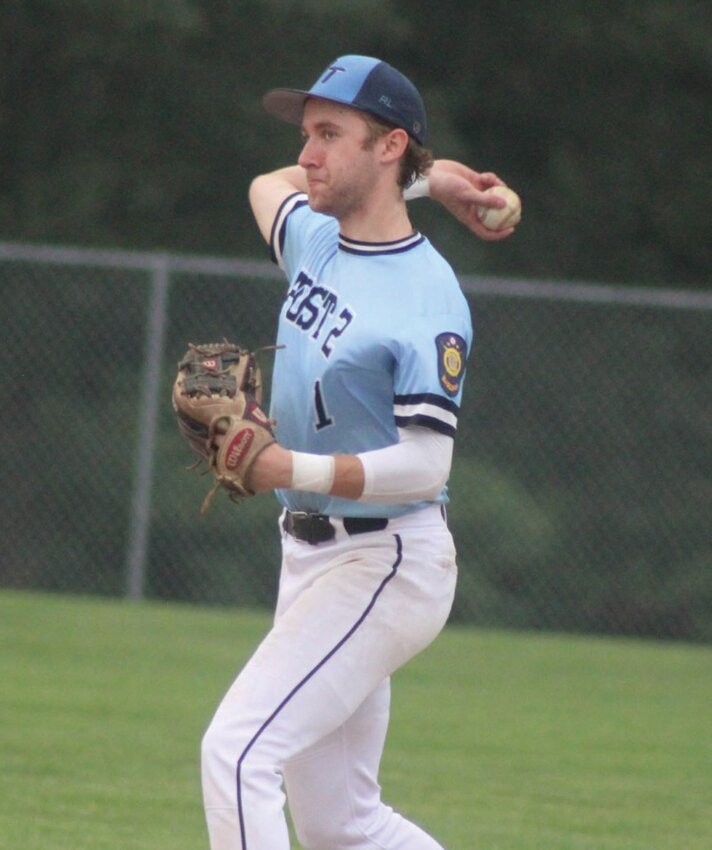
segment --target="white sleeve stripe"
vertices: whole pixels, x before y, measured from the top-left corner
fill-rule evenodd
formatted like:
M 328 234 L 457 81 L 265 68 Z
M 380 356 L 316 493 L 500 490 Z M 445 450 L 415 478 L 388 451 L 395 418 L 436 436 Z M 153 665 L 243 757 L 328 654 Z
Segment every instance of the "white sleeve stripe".
M 457 415 L 450 411 L 445 410 L 438 406 L 424 402 L 413 404 L 394 404 L 394 415 L 398 420 L 410 419 L 417 417 L 421 417 L 429 419 L 435 419 L 449 426 L 454 429 L 457 425 Z
M 284 228 L 287 218 L 296 207 L 306 203 L 306 195 L 302 193 L 295 193 L 286 198 L 280 207 L 275 218 L 272 228 L 271 235 L 271 247 L 274 261 L 276 262 L 280 269 L 284 269 L 282 252 Z

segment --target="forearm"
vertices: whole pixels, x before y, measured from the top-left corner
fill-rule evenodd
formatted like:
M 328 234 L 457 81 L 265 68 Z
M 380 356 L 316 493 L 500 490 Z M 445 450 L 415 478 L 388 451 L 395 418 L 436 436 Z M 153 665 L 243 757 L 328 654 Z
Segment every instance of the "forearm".
M 512 235 L 513 228 L 496 231 L 487 229 L 481 222 L 478 215 L 480 208 L 489 207 L 500 209 L 506 206 L 505 200 L 487 192 L 492 186 L 504 185 L 496 174 L 489 172 L 478 172 L 461 163 L 452 160 L 436 159 L 425 177 L 418 180 L 403 193 L 406 201 L 427 196 L 438 202 L 457 219 L 481 239 L 488 241 L 498 241 Z
M 306 172 L 298 165 L 292 165 L 254 178 L 250 185 L 249 192 L 249 200 L 254 217 L 265 241 L 269 241 L 272 224 L 279 208 L 285 199 L 295 192 L 307 192 Z
M 258 493 L 278 488 L 317 492 L 369 503 L 389 503 L 435 499 L 448 479 L 452 459 L 453 443 L 451 438 L 425 428 L 399 429 L 399 442 L 391 446 L 357 455 L 320 455 L 292 452 L 273 443 L 257 458 L 250 477 L 250 487 Z
M 290 165 L 258 176 L 253 179 L 250 188 L 250 200 L 253 200 L 253 193 L 261 191 L 265 187 L 273 187 L 273 189 L 289 191 L 306 191 L 307 187 L 306 176 L 305 170 L 300 165 Z
M 362 463 L 356 455 L 331 455 L 327 456 L 293 452 L 273 443 L 258 456 L 250 473 L 249 484 L 251 489 L 257 492 L 264 492 L 276 489 L 297 489 L 315 492 L 321 492 L 349 499 L 357 500 L 362 495 L 364 484 L 364 472 Z

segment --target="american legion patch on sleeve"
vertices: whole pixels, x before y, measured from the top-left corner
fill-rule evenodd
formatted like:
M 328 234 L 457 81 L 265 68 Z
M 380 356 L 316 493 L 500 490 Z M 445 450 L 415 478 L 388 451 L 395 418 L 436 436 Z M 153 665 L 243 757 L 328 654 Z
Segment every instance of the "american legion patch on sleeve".
M 466 349 L 466 343 L 462 337 L 454 333 L 444 333 L 437 336 L 435 340 L 437 349 L 439 378 L 441 385 L 448 396 L 454 397 L 458 394 L 465 367 Z

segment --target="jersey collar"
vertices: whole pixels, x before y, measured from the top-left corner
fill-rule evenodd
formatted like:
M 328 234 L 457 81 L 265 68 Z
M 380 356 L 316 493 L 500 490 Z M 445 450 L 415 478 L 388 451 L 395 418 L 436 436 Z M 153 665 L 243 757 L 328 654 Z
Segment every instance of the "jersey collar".
M 365 242 L 351 239 L 340 234 L 339 237 L 339 250 L 352 254 L 369 256 L 380 255 L 387 255 L 401 253 L 409 250 L 419 245 L 424 241 L 424 237 L 418 231 L 402 239 L 388 242 Z

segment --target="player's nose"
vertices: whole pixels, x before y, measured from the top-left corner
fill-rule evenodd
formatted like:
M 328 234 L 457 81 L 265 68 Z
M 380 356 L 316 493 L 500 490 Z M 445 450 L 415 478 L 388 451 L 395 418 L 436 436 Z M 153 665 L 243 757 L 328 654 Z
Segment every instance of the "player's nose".
M 306 139 L 303 145 L 298 159 L 298 163 L 301 167 L 306 168 L 312 167 L 318 164 L 318 149 L 314 139 Z

